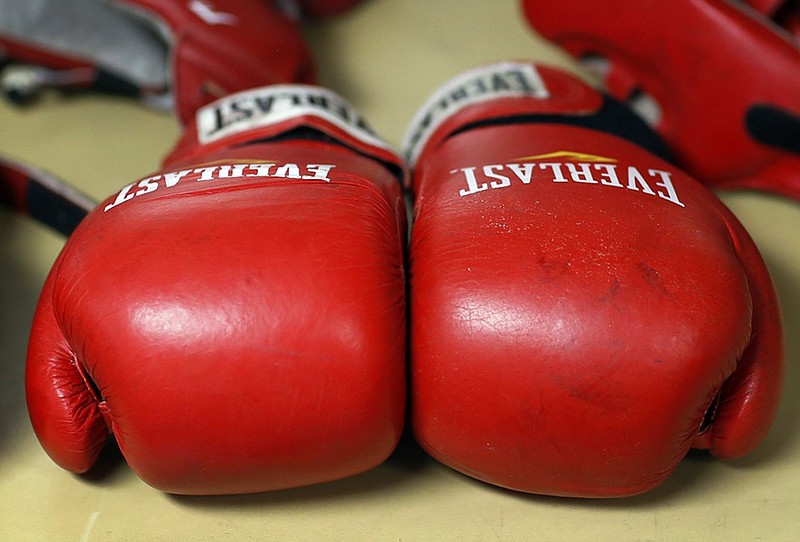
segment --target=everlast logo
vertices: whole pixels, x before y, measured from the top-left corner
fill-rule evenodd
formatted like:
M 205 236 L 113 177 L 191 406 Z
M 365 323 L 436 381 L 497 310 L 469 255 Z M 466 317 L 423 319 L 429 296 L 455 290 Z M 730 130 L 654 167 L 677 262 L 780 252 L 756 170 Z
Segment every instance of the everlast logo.
M 335 166 L 328 164 L 307 164 L 264 162 L 258 163 L 230 164 L 219 164 L 163 173 L 146 178 L 126 186 L 121 190 L 113 201 L 104 208 L 105 212 L 137 197 L 152 193 L 158 190 L 174 188 L 178 183 L 195 182 L 211 182 L 222 179 L 281 178 L 330 182 L 329 173 Z
M 660 198 L 681 207 L 685 206 L 680 200 L 672 181 L 671 172 L 652 168 L 642 169 L 632 166 L 618 166 L 615 159 L 570 152 L 557 152 L 542 155 L 519 158 L 515 162 L 467 167 L 451 170 L 450 174 L 459 176 L 463 182 L 459 195 L 464 198 L 486 190 L 507 188 L 516 183 L 530 185 L 536 172 L 544 172 L 546 179 L 553 183 L 575 183 L 600 185 L 625 189 Z
M 549 94 L 539 75 L 532 66 L 518 63 L 501 63 L 488 69 L 480 68 L 466 73 L 452 81 L 431 98 L 420 111 L 412 123 L 413 130 L 406 135 L 403 145 L 408 160 L 412 163 L 416 160 L 418 151 L 442 121 L 465 106 L 492 98 L 507 96 L 529 96 L 537 98 L 546 98 Z
M 309 114 L 327 119 L 362 139 L 372 142 L 381 140 L 361 116 L 343 99 L 336 94 L 325 89 L 315 87 L 296 85 L 276 85 L 268 87 L 237 93 L 213 103 L 199 110 L 197 116 L 198 138 L 201 143 L 207 143 L 237 132 L 281 122 Z

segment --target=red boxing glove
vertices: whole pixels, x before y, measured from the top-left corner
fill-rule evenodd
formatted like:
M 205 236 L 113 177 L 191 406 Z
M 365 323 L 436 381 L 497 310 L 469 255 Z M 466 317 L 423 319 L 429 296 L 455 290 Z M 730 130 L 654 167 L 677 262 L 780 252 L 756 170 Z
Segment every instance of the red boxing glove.
M 32 424 L 45 450 L 57 464 L 75 473 L 90 469 L 110 431 L 133 470 L 148 484 L 174 494 L 212 494 L 259 492 L 333 480 L 365 471 L 382 462 L 396 446 L 403 424 L 405 390 L 404 215 L 401 184 L 402 162 L 339 96 L 314 86 L 275 86 L 235 94 L 202 108 L 161 171 L 127 186 L 88 215 L 65 245 L 44 286 L 31 334 L 26 373 L 27 398 Z
M 311 55 L 298 26 L 270 2 L 259 0 L 117 0 L 110 2 L 95 0 L 51 0 L 52 6 L 44 10 L 38 4 L 2 1 L 9 4 L 0 15 L 0 46 L 12 61 L 29 63 L 49 68 L 5 75 L 4 83 L 9 93 L 25 96 L 40 86 L 96 88 L 140 96 L 152 103 L 164 102 L 164 93 L 170 92 L 176 113 L 183 124 L 189 122 L 197 108 L 227 94 L 263 85 L 282 83 L 312 83 L 316 76 Z M 164 36 L 164 44 L 156 39 L 154 29 Z
M 316 75 L 309 50 L 298 27 L 278 10 L 262 0 L 170 0 L 116 0 L 121 5 L 146 16 L 151 15 L 166 25 L 174 42 L 172 49 L 173 82 L 177 114 L 183 123 L 188 122 L 199 107 L 225 95 L 263 85 L 282 83 L 313 83 Z
M 736 4 L 722 0 L 682 0 L 668 4 L 655 0 L 638 1 L 635 8 L 621 0 L 601 0 L 591 3 L 591 10 L 581 0 L 524 0 L 524 9 L 529 23 L 539 32 L 591 66 L 599 66 L 609 92 L 619 99 L 628 100 L 644 94 L 656 102 L 652 122 L 674 151 L 680 165 L 699 180 L 719 189 L 743 188 L 769 191 L 800 200 L 800 52 L 795 41 L 764 18 Z
M 69 235 L 90 210 L 94 207 L 94 202 L 89 198 L 55 177 L 44 171 L 0 155 L 0 204 L 32 217 L 62 234 Z
M 643 122 L 624 106 L 607 98 L 568 74 L 531 64 L 505 63 L 469 71 L 436 92 L 415 119 L 405 144 L 412 165 L 416 216 L 410 244 L 410 305 L 411 413 L 413 429 L 421 445 L 443 464 L 487 482 L 523 492 L 582 497 L 624 496 L 647 491 L 664 481 L 691 448 L 702 448 L 719 458 L 737 458 L 751 451 L 765 435 L 775 415 L 783 379 L 783 338 L 779 307 L 768 272 L 752 240 L 729 210 L 705 187 L 639 144 L 654 145 Z

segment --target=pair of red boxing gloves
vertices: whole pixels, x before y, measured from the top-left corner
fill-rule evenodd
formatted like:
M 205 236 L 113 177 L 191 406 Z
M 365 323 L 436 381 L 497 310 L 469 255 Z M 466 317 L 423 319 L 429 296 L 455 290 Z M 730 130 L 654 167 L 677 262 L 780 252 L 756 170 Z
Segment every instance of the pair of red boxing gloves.
M 77 473 L 90 469 L 110 433 L 133 469 L 146 482 L 167 492 L 197 494 L 257 492 L 311 484 L 358 474 L 383 462 L 399 442 L 407 412 L 416 438 L 431 455 L 455 469 L 493 484 L 530 493 L 599 497 L 637 494 L 661 484 L 693 446 L 727 459 L 743 456 L 763 439 L 776 413 L 783 376 L 783 339 L 778 302 L 765 265 L 742 225 L 708 189 L 669 161 L 661 140 L 630 109 L 565 72 L 529 63 L 506 62 L 463 73 L 436 92 L 411 123 L 401 160 L 339 95 L 307 85 L 272 85 L 231 94 L 186 116 L 183 136 L 159 172 L 127 185 L 92 210 L 70 237 L 46 281 L 31 332 L 26 381 L 31 421 L 46 451 L 60 466 Z M 414 194 L 414 222 L 407 246 L 405 189 Z

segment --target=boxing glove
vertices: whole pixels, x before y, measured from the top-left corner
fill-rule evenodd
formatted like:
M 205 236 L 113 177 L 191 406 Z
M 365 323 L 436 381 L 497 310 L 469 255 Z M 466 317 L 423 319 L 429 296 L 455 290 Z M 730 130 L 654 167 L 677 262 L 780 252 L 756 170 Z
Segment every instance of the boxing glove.
M 800 52 L 796 41 L 769 21 L 741 4 L 723 0 L 683 0 L 669 4 L 669 16 L 664 16 L 664 2 L 648 0 L 638 3 L 633 11 L 629 2 L 606 0 L 592 3 L 591 11 L 580 1 L 525 0 L 523 6 L 528 21 L 539 34 L 565 48 L 601 75 L 609 92 L 620 100 L 628 100 L 644 114 L 672 148 L 679 165 L 697 179 L 717 189 L 753 189 L 767 191 L 800 200 L 800 85 Z
M 775 415 L 783 382 L 784 352 L 781 315 L 771 279 L 753 241 L 730 211 L 703 185 L 654 153 L 664 149 L 642 121 L 622 104 L 604 96 L 571 75 L 545 66 L 509 62 L 478 68 L 456 78 L 435 93 L 414 119 L 403 146 L 412 167 L 415 217 L 410 244 L 410 415 L 414 433 L 423 448 L 442 463 L 480 480 L 522 492 L 577 497 L 617 497 L 646 492 L 665 480 L 691 448 L 708 449 L 713 456 L 729 460 L 749 453 L 763 439 Z
M 199 107 L 232 92 L 275 83 L 312 83 L 316 76 L 310 53 L 297 24 L 266 0 L 70 0 L 23 2 L 0 0 L 0 48 L 15 65 L 2 78 L 8 95 L 24 99 L 42 87 L 91 88 L 141 97 L 146 103 L 163 107 L 172 107 L 182 123 L 188 122 Z M 18 63 L 37 66 L 19 69 Z
M 91 199 L 47 172 L 4 156 L 0 156 L 0 204 L 29 216 L 62 234 L 69 235 L 88 212 L 95 206 Z
M 394 449 L 402 429 L 405 403 L 405 292 L 404 270 L 405 218 L 401 184 L 405 171 L 400 159 L 339 96 L 318 87 L 277 85 L 238 93 L 201 108 L 160 171 L 128 185 L 96 207 L 70 236 L 46 280 L 32 327 L 26 370 L 26 395 L 33 428 L 47 453 L 63 468 L 79 473 L 90 469 L 110 432 L 131 468 L 147 483 L 166 492 L 182 494 L 224 494 L 258 492 L 317 483 L 357 474 L 381 463 Z

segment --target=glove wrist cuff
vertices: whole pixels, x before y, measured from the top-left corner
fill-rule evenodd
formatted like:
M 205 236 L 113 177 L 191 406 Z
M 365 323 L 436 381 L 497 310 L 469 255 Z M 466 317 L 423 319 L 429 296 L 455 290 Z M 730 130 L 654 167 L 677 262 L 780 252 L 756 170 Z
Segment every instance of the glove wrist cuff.
M 539 100 L 548 98 L 550 94 L 536 68 L 531 63 L 507 62 L 478 67 L 463 73 L 450 80 L 437 90 L 416 113 L 403 140 L 402 152 L 409 164 L 413 166 L 428 143 L 435 139 L 435 134 L 459 128 L 451 122 L 455 116 L 468 107 L 502 98 L 531 98 Z
M 307 128 L 323 133 L 344 145 L 383 162 L 402 168 L 402 160 L 391 146 L 376 134 L 360 114 L 343 98 L 329 89 L 311 85 L 271 85 L 229 95 L 199 109 L 193 121 L 187 128 L 184 137 L 170 156 L 167 162 L 193 154 L 202 148 L 203 154 L 216 147 L 225 147 L 253 140 L 275 138 L 299 128 Z

